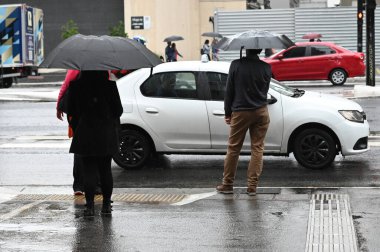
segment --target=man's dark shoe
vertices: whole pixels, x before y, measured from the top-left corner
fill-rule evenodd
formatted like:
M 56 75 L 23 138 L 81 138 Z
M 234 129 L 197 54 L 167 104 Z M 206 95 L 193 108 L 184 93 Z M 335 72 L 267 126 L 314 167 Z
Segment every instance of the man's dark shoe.
M 254 187 L 248 187 L 247 190 L 247 194 L 250 196 L 255 196 L 256 194 L 256 188 Z
M 217 192 L 225 194 L 232 194 L 233 192 L 233 186 L 231 185 L 225 185 L 221 184 L 223 185 L 218 185 L 216 188 Z

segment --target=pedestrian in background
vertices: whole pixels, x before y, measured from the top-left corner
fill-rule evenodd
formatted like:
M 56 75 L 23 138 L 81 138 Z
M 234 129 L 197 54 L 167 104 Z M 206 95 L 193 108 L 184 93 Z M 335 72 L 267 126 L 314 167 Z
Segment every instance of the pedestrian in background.
M 173 52 L 173 57 L 171 61 L 176 61 L 178 60 L 178 56 L 180 56 L 182 59 L 183 57 L 178 51 L 176 47 L 176 44 L 174 43 L 172 43 L 172 47 L 171 45 Z
M 209 62 L 211 60 L 210 53 L 210 48 L 211 50 L 210 46 L 209 42 L 210 43 L 208 39 L 206 39 L 202 47 L 203 51 L 203 54 L 206 54 L 208 58 Z
M 172 61 L 174 52 L 172 48 L 172 44 L 169 40 L 167 43 L 166 49 L 165 47 L 165 52 L 166 62 L 170 62 Z
M 270 121 L 267 106 L 267 95 L 272 74 L 270 65 L 260 60 L 258 55 L 261 53 L 262 49 L 246 49 L 247 56 L 231 62 L 228 76 L 224 103 L 225 115 L 225 121 L 230 127 L 227 152 L 224 163 L 224 170 L 222 184 L 217 186 L 216 190 L 220 193 L 233 193 L 233 186 L 239 157 L 246 133 L 249 129 L 251 144 L 251 158 L 248 166 L 247 177 L 247 193 L 252 196 L 256 194 L 259 177 L 261 175 L 263 162 L 264 140 Z
M 215 61 L 219 61 L 218 53 L 219 51 L 216 47 L 217 42 L 218 44 L 218 40 L 215 38 L 214 38 L 211 44 L 212 54 L 212 60 Z
M 103 203 L 101 213 L 107 215 L 111 214 L 111 199 L 113 188 L 113 181 L 111 167 L 112 156 L 118 151 L 118 133 L 120 125 L 120 117 L 123 111 L 118 90 L 116 86 L 116 82 L 109 80 L 109 75 L 107 71 L 82 71 L 79 78 L 71 83 L 69 88 L 68 107 L 68 115 L 74 117 L 70 122 L 74 130 L 74 134 L 70 149 L 70 152 L 81 156 L 84 170 L 84 186 L 86 202 L 86 208 L 84 212 L 85 217 L 94 217 L 94 199 L 97 180 L 97 173 L 99 173 L 103 195 Z

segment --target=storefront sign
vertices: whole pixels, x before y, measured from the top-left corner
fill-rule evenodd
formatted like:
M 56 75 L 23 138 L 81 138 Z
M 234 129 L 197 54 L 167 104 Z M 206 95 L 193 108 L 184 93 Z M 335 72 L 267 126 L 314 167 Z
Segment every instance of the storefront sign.
M 134 30 L 146 29 L 150 29 L 150 24 L 151 24 L 150 20 L 150 16 L 132 16 L 131 19 L 131 29 Z

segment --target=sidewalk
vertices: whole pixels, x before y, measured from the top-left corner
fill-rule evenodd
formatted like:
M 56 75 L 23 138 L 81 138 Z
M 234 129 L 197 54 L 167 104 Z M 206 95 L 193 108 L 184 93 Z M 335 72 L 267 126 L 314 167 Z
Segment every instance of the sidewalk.
M 0 246 L 0 251 L 227 251 L 258 251 L 263 252 L 288 251 L 336 251 L 340 247 L 340 251 L 377 251 L 380 245 L 377 235 L 380 222 L 380 196 L 378 188 L 259 188 L 259 194 L 253 197 L 242 193 L 246 188 L 235 188 L 235 195 L 218 195 L 213 188 L 185 189 L 168 188 L 164 189 L 149 188 L 145 189 L 114 189 L 114 209 L 112 217 L 97 216 L 92 220 L 87 220 L 82 217 L 84 200 L 78 198 L 74 200 L 69 187 L 0 187 Z M 322 194 L 327 200 L 316 199 Z M 147 200 L 153 196 L 157 196 L 156 200 Z M 97 200 L 97 212 L 101 209 Z

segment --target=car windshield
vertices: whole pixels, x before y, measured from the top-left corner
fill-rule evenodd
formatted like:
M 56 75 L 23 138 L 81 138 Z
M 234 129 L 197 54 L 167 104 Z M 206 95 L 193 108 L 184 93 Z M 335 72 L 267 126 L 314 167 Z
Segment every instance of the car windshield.
M 304 90 L 300 90 L 296 88 L 292 88 L 280 83 L 280 82 L 274 79 L 272 79 L 270 84 L 270 88 L 284 95 L 292 97 L 298 97 L 302 96 L 305 92 Z

